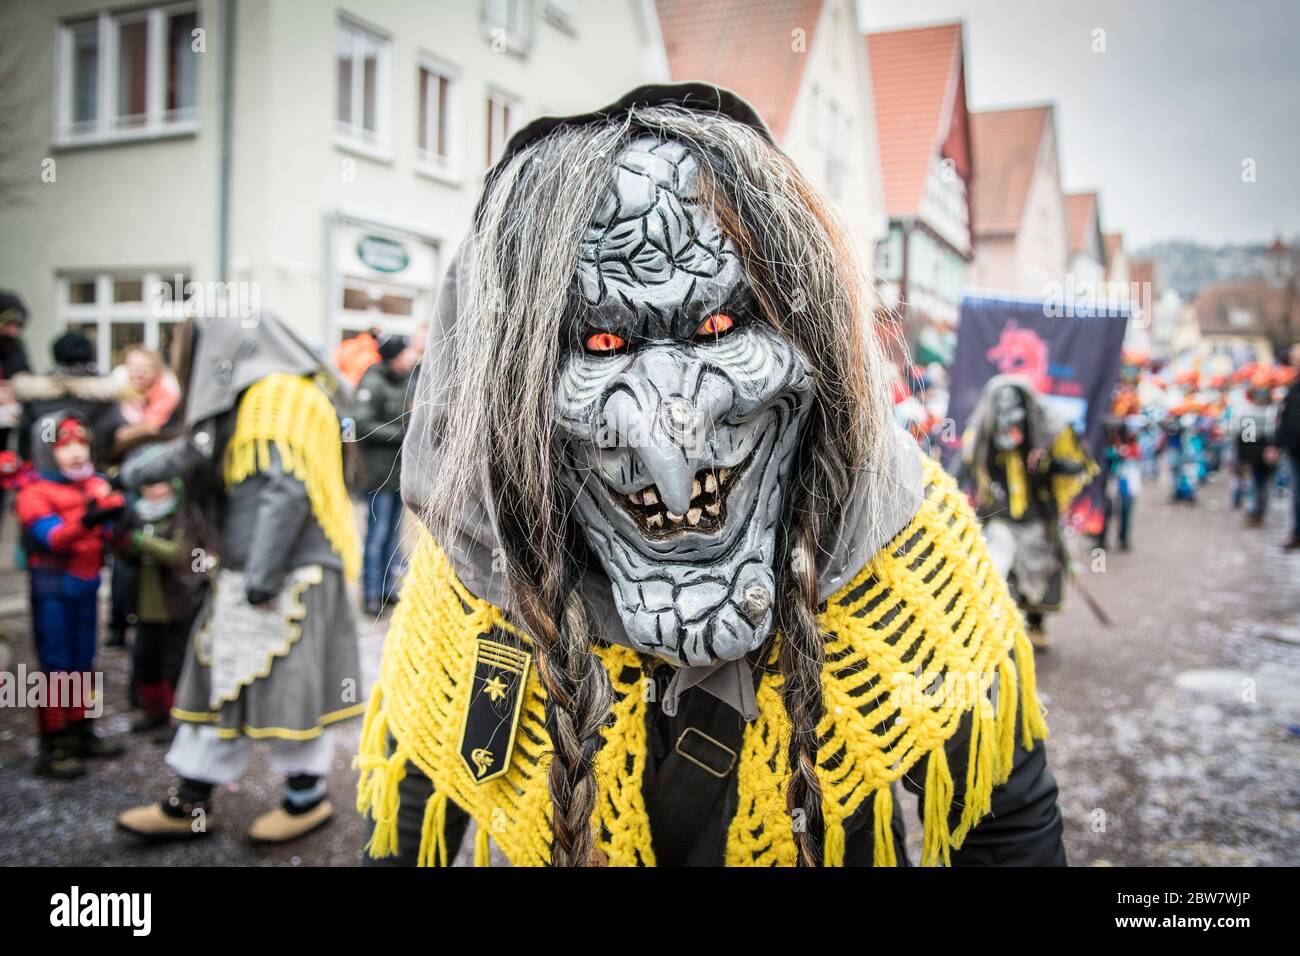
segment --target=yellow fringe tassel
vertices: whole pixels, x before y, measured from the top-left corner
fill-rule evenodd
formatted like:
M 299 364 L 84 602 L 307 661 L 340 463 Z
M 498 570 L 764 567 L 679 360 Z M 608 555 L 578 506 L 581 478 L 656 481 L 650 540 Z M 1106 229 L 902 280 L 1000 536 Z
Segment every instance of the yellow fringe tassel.
M 843 824 L 839 819 L 827 819 L 825 824 L 823 856 L 823 865 L 827 867 L 843 867 L 846 853 L 846 839 Z
M 949 818 L 953 796 L 953 783 L 944 748 L 940 745 L 928 754 L 924 802 L 922 866 L 950 865 L 951 840 Z
M 488 831 L 481 823 L 477 823 L 475 854 L 475 867 L 487 867 L 491 866 L 490 843 Z
M 446 820 L 448 801 L 446 795 L 436 791 L 427 802 L 423 819 L 420 844 L 417 859 L 417 866 L 423 867 L 434 866 L 449 866 L 451 862 L 446 837 Z
M 875 792 L 874 798 L 873 867 L 892 867 L 897 865 L 892 828 L 893 802 L 891 785 L 886 785 Z
M 395 855 L 398 847 L 397 823 L 399 803 L 399 784 L 405 778 L 407 757 L 400 747 L 391 755 L 386 754 L 388 731 L 386 715 L 381 706 L 382 696 L 380 688 L 376 685 L 369 701 L 358 752 L 352 766 L 360 771 L 357 795 L 357 811 L 361 814 L 369 813 L 374 823 L 374 829 L 365 849 L 373 859 Z
M 285 471 L 305 484 L 312 513 L 335 552 L 341 557 L 346 579 L 355 581 L 360 571 L 360 547 L 350 498 L 343 480 L 342 441 L 338 418 L 330 399 L 314 381 L 305 377 L 279 373 L 267 376 L 248 388 L 241 399 L 234 432 L 225 449 L 224 478 L 228 488 L 271 466 L 270 448 L 274 445 Z
M 1003 660 L 999 665 L 999 690 L 996 723 L 998 734 L 995 769 L 996 777 L 1001 780 L 1008 776 L 1013 764 L 1015 745 L 1017 685 L 1017 678 L 1015 666 L 1009 658 Z
M 992 719 L 981 701 L 972 711 L 971 735 L 968 747 L 964 803 L 958 825 L 951 837 L 953 846 L 960 846 L 969 832 L 990 809 L 993 767 L 993 756 L 991 744 Z

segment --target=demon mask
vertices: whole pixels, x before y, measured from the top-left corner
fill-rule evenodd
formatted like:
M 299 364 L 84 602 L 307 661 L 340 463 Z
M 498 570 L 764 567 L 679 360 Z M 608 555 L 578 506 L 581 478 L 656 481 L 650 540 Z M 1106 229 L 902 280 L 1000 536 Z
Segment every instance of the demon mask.
M 1008 385 L 1000 388 L 994 396 L 994 422 L 995 426 L 993 440 L 999 451 L 1010 451 L 1022 446 L 1026 439 L 1027 415 L 1024 396 L 1018 388 Z
M 568 325 L 571 332 L 555 395 L 563 480 L 575 502 L 575 517 L 612 584 L 614 601 L 629 639 L 638 650 L 687 666 L 737 659 L 761 645 L 772 629 L 776 592 L 775 559 L 779 518 L 813 387 L 807 362 L 762 316 L 736 248 L 701 201 L 698 159 L 680 143 L 644 136 L 629 143 L 618 158 L 613 177 L 583 238 Z

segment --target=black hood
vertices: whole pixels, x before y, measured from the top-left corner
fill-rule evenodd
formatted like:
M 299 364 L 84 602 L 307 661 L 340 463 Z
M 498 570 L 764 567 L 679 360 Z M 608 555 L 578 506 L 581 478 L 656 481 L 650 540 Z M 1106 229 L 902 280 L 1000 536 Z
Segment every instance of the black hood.
M 773 136 L 755 108 L 733 91 L 707 83 L 689 82 L 645 85 L 635 88 L 612 103 L 591 112 L 566 116 L 546 116 L 535 119 L 514 133 L 508 141 L 501 157 L 486 174 L 482 193 L 475 211 L 475 222 L 479 219 L 485 200 L 499 174 L 513 157 L 532 143 L 560 128 L 603 122 L 635 108 L 659 106 L 674 106 L 727 117 L 754 128 L 769 142 L 775 143 Z

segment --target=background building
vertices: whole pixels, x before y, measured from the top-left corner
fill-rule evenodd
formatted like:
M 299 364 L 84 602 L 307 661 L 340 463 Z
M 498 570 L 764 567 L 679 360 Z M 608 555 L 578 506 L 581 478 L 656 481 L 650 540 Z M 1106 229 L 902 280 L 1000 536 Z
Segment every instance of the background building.
M 9 135 L 24 146 L 5 160 L 18 187 L 0 212 L 0 285 L 23 294 L 34 318 L 25 337 L 37 367 L 46 367 L 47 341 L 64 327 L 83 329 L 97 340 L 101 364 L 116 363 L 129 345 L 165 346 L 178 291 L 155 284 L 198 281 L 201 294 L 228 292 L 278 314 L 309 339 L 327 346 L 370 324 L 407 332 L 430 311 L 446 255 L 466 229 L 482 176 L 512 131 L 537 114 L 578 112 L 605 104 L 635 85 L 669 77 L 651 0 L 489 0 L 431 4 L 415 0 L 374 0 L 336 5 L 306 0 L 210 0 L 124 7 L 93 0 L 53 0 L 47 3 L 6 3 L 0 53 L 7 94 L 21 105 L 19 125 Z
M 901 315 L 911 354 L 920 364 L 951 361 L 962 293 L 972 252 L 969 198 L 972 164 L 969 118 L 967 113 L 962 24 L 952 23 L 929 27 L 869 34 L 867 40 L 872 75 L 889 232 L 876 248 L 876 272 L 883 303 Z
M 1219 358 L 1229 369 L 1255 361 L 1269 366 L 1295 340 L 1300 330 L 1300 302 L 1284 288 L 1263 278 L 1251 278 L 1229 282 L 1215 283 L 1202 290 L 1190 306 L 1199 331 L 1198 353 L 1205 358 Z
M 673 81 L 704 80 L 735 90 L 759 110 L 777 141 L 833 203 L 869 271 L 874 245 L 887 231 L 870 72 L 854 5 L 850 0 L 765 0 L 761 4 L 742 0 L 657 0 L 661 29 Z
M 1064 197 L 1066 210 L 1068 249 L 1069 255 L 1068 269 L 1076 285 L 1092 289 L 1095 296 L 1101 294 L 1106 275 L 1106 263 L 1105 246 L 1101 225 L 1098 195 L 1094 192 L 1068 193 Z
M 971 201 L 975 250 L 971 279 L 973 286 L 1041 297 L 1064 285 L 1068 264 L 1065 209 L 1062 192 L 1054 108 L 1049 105 L 971 113 L 975 176 Z

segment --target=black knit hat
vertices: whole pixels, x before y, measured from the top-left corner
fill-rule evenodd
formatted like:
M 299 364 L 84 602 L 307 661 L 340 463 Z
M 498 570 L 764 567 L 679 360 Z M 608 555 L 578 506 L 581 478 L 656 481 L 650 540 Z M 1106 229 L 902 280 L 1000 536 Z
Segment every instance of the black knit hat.
M 52 347 L 53 358 L 57 364 L 67 366 L 88 364 L 94 362 L 96 357 L 96 350 L 94 344 L 85 335 L 75 332 L 66 332 L 55 340 Z
M 28 316 L 28 311 L 25 303 L 18 294 L 9 290 L 0 290 L 0 321 L 7 323 L 16 319 L 25 322 Z
M 398 335 L 384 335 L 379 338 L 377 344 L 381 359 L 386 362 L 392 361 L 406 349 L 409 343 L 406 337 Z

